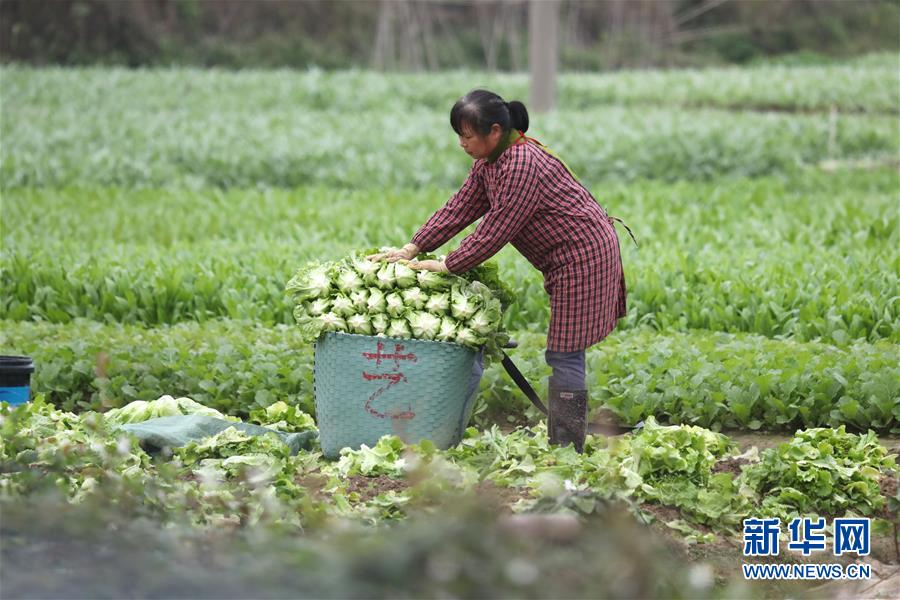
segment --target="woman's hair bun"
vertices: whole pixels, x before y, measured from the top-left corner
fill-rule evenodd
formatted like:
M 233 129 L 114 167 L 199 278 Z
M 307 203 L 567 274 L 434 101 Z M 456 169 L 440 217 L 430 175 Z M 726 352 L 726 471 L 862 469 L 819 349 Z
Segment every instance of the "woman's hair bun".
M 529 126 L 529 119 L 528 112 L 524 104 L 519 101 L 512 101 L 506 103 L 510 113 L 511 123 L 512 128 L 522 131 L 523 133 L 526 132 Z

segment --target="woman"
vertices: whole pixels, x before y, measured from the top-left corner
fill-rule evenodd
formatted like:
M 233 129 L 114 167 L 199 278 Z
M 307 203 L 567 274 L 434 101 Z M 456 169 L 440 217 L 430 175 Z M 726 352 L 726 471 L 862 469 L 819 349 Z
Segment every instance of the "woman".
M 582 453 L 587 421 L 587 393 L 585 379 L 585 350 L 605 338 L 626 313 L 626 292 L 619 245 L 612 219 L 561 161 L 535 140 L 524 135 L 530 125 L 526 107 L 520 102 L 505 102 L 499 95 L 485 90 L 474 90 L 460 99 L 451 110 L 450 120 L 462 148 L 476 160 L 462 188 L 418 230 L 408 245 L 371 258 L 393 260 L 412 260 L 421 252 L 432 252 L 480 217 L 480 224 L 442 261 L 410 262 L 412 268 L 459 274 L 483 263 L 509 242 L 544 275 L 544 287 L 550 297 L 551 314 L 545 358 L 550 367 L 548 432 L 551 443 L 565 445 L 573 442 L 577 451 Z M 480 359 L 475 366 L 474 393 L 482 370 Z

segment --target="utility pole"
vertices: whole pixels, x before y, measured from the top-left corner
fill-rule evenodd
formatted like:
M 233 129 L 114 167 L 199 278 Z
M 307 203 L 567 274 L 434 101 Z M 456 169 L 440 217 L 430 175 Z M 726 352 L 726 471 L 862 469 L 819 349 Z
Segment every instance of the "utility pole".
M 556 95 L 556 80 L 558 59 L 559 0 L 531 0 L 529 7 L 530 59 L 531 83 L 529 108 L 537 112 L 551 111 L 555 107 Z

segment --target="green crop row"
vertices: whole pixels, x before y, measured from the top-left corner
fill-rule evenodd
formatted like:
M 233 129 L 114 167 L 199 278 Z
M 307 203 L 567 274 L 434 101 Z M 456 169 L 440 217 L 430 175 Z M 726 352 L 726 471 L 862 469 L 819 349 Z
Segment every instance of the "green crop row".
M 33 357 L 37 368 L 32 381 L 33 391 L 47 395 L 49 401 L 67 410 L 103 410 L 119 407 L 135 400 L 152 400 L 164 395 L 186 396 L 225 413 L 246 417 L 252 409 L 283 400 L 314 414 L 312 379 L 312 347 L 301 342 L 299 328 L 286 326 L 266 327 L 233 321 L 222 321 L 203 324 L 190 323 L 150 329 L 85 321 L 66 325 L 3 322 L 0 344 L 6 354 L 26 354 Z
M 619 346 L 601 344 L 589 359 L 594 388 L 600 390 L 598 401 L 605 402 L 628 422 L 633 423 L 650 415 L 666 420 L 717 428 L 794 430 L 803 427 L 836 426 L 843 423 L 863 431 L 869 428 L 900 432 L 900 347 L 893 343 L 855 344 L 842 348 L 820 343 L 801 343 L 788 340 L 772 340 L 755 336 L 714 333 L 675 333 L 664 336 L 642 333 L 634 336 L 622 336 Z
M 309 259 L 336 259 L 359 247 L 403 243 L 450 192 L 435 190 L 385 192 L 383 196 L 308 188 L 286 191 L 131 191 L 101 188 L 92 190 L 13 190 L 5 197 L 3 267 L 0 277 L 0 318 L 65 322 L 77 317 L 151 325 L 223 317 L 292 324 L 291 305 L 282 288 L 295 269 Z M 836 175 L 809 172 L 796 179 L 737 180 L 667 186 L 653 182 L 594 188 L 608 210 L 630 222 L 642 245 L 636 250 L 620 227 L 630 311 L 619 327 L 649 325 L 661 330 L 699 328 L 844 343 L 855 339 L 900 341 L 900 261 L 895 172 Z M 515 330 L 546 331 L 549 309 L 540 274 L 509 247 L 498 255 L 503 277 L 522 292 L 505 317 L 507 326 Z M 455 248 L 459 237 L 443 248 Z
M 203 74 L 191 71 L 59 71 L 5 70 L 4 110 L 0 116 L 4 142 L 0 149 L 2 188 L 69 185 L 231 187 L 324 185 L 342 189 L 458 185 L 471 163 L 460 148 L 447 119 L 455 99 L 477 80 L 464 77 L 457 80 L 460 88 L 447 88 L 433 108 L 397 100 L 391 77 L 380 82 L 370 75 L 358 75 L 366 82 L 358 87 L 350 81 L 328 87 L 321 107 L 308 101 L 317 76 L 285 73 Z M 900 148 L 894 116 L 762 113 L 638 105 L 604 105 L 591 102 L 545 115 L 534 115 L 529 133 L 560 153 L 587 182 L 654 178 L 666 180 L 709 179 L 719 175 L 756 176 L 793 171 L 797 166 L 829 160 L 895 160 Z M 361 100 L 366 84 L 376 90 L 372 101 Z M 331 106 L 336 95 L 349 106 L 343 110 Z M 605 88 L 603 80 L 585 86 Z
M 455 99 L 473 87 L 493 88 L 510 100 L 528 98 L 528 75 L 458 71 L 436 74 L 394 73 L 389 75 L 372 71 L 292 71 L 167 69 L 135 70 L 113 68 L 45 69 L 5 67 L 0 72 L 6 86 L 5 95 L 15 106 L 79 102 L 118 104 L 124 100 L 132 108 L 143 111 L 167 110 L 183 102 L 202 103 L 227 109 L 295 105 L 310 110 L 333 110 L 348 113 L 368 106 L 391 105 L 406 109 L 419 107 L 446 112 Z M 560 76 L 558 84 L 560 107 L 564 110 L 593 108 L 605 104 L 655 104 L 756 109 L 860 111 L 894 113 L 898 112 L 898 55 L 882 54 L 844 63 L 810 66 L 761 65 L 742 67 L 695 69 L 620 71 L 612 73 L 567 73 Z M 75 98 L 68 92 L 76 88 L 85 94 Z
M 455 188 L 422 187 L 374 190 L 339 190 L 318 186 L 291 189 L 203 188 L 198 190 L 175 188 L 141 189 L 93 186 L 80 188 L 14 188 L 3 193 L 2 232 L 4 247 L 30 251 L 66 237 L 76 241 L 83 252 L 119 244 L 173 248 L 200 242 L 232 241 L 242 243 L 270 240 L 320 246 L 332 240 L 349 243 L 358 240 L 365 244 L 403 243 L 422 222 L 452 194 Z M 873 248 L 900 242 L 900 217 L 895 209 L 900 175 L 895 169 L 825 172 L 810 168 L 790 177 L 724 178 L 709 182 L 685 181 L 670 183 L 647 181 L 624 183 L 606 182 L 589 186 L 598 200 L 611 214 L 623 217 L 633 228 L 642 245 L 668 241 L 682 245 L 710 244 L 729 248 L 762 247 L 788 243 L 849 250 L 863 246 Z
M 900 256 L 886 258 L 870 253 L 847 256 L 823 251 L 805 258 L 796 245 L 777 251 L 723 255 L 712 250 L 693 252 L 678 251 L 658 258 L 625 260 L 629 313 L 618 325 L 624 329 L 644 324 L 661 330 L 698 328 L 827 341 L 842 345 L 855 339 L 900 341 L 900 298 L 897 293 Z M 282 289 L 292 270 L 310 257 L 311 248 L 293 258 L 289 243 L 258 245 L 222 243 L 169 252 L 163 249 L 135 248 L 116 254 L 64 260 L 66 247 L 33 253 L 5 252 L 0 313 L 5 319 L 67 322 L 80 316 L 100 321 L 157 325 L 191 320 L 202 321 L 223 317 L 255 320 L 265 324 L 293 322 L 290 303 Z M 519 299 L 511 305 L 503 320 L 509 328 L 545 332 L 549 318 L 549 302 L 543 291 L 541 275 L 510 251 L 504 251 L 500 263 L 503 277 L 514 283 Z
M 900 347 L 891 343 L 856 343 L 842 348 L 823 343 L 774 340 L 754 335 L 692 331 L 662 334 L 646 328 L 617 332 L 587 352 L 588 383 L 591 407 L 606 406 L 631 426 L 651 415 L 662 421 L 697 425 L 714 429 L 784 430 L 844 424 L 863 431 L 869 428 L 900 433 Z M 539 416 L 498 365 L 486 371 L 482 386 L 483 408 L 490 415 L 523 411 L 531 417 Z M 520 333 L 513 360 L 533 383 L 542 382 L 551 373 L 543 361 L 544 336 Z
M 697 332 L 664 334 L 641 329 L 616 333 L 589 351 L 588 360 L 592 408 L 607 405 L 630 424 L 651 415 L 663 420 L 716 428 L 777 429 L 845 424 L 862 429 L 897 430 L 900 423 L 900 354 L 897 345 L 857 343 L 842 349 L 824 344 L 771 340 L 757 336 Z M 152 329 L 84 322 L 65 325 L 4 322 L 0 346 L 3 353 L 25 353 L 35 358 L 34 389 L 65 409 L 108 409 L 139 399 L 155 399 L 161 395 L 186 396 L 224 412 L 245 417 L 251 409 L 284 399 L 314 414 L 312 347 L 300 342 L 299 330 L 286 326 L 266 327 L 229 320 L 199 324 L 190 323 Z M 497 363 L 486 370 L 476 413 L 479 420 L 538 415 Z M 544 336 L 521 332 L 517 337 L 522 345 L 513 353 L 514 360 L 542 394 L 548 370 L 542 355 Z
M 900 70 L 900 56 L 885 55 L 885 62 L 881 64 L 841 64 L 807 67 L 768 65 L 706 69 L 684 69 L 660 71 L 625 71 L 607 74 L 573 76 L 566 78 L 560 94 L 567 105 L 586 107 L 602 103 L 632 105 L 644 103 L 692 107 L 705 106 L 750 110 L 807 111 L 835 111 L 886 113 L 897 113 L 900 109 Z

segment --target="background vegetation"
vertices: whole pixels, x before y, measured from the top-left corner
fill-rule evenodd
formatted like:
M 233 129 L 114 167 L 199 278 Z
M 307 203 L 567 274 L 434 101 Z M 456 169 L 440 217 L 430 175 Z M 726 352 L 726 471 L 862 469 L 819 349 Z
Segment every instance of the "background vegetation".
M 257 67 L 334 68 L 367 67 L 407 70 L 430 70 L 465 67 L 521 71 L 527 68 L 527 3 L 521 0 L 473 1 L 372 0 L 368 1 L 284 0 L 245 2 L 241 0 L 4 0 L 0 5 L 0 56 L 4 60 L 36 64 L 152 66 L 173 64 L 238 68 Z M 672 0 L 613 0 L 607 1 L 563 0 L 561 8 L 561 67 L 565 70 L 584 70 L 736 64 L 775 59 L 792 63 L 820 63 L 871 51 L 900 49 L 900 4 L 895 0 Z

